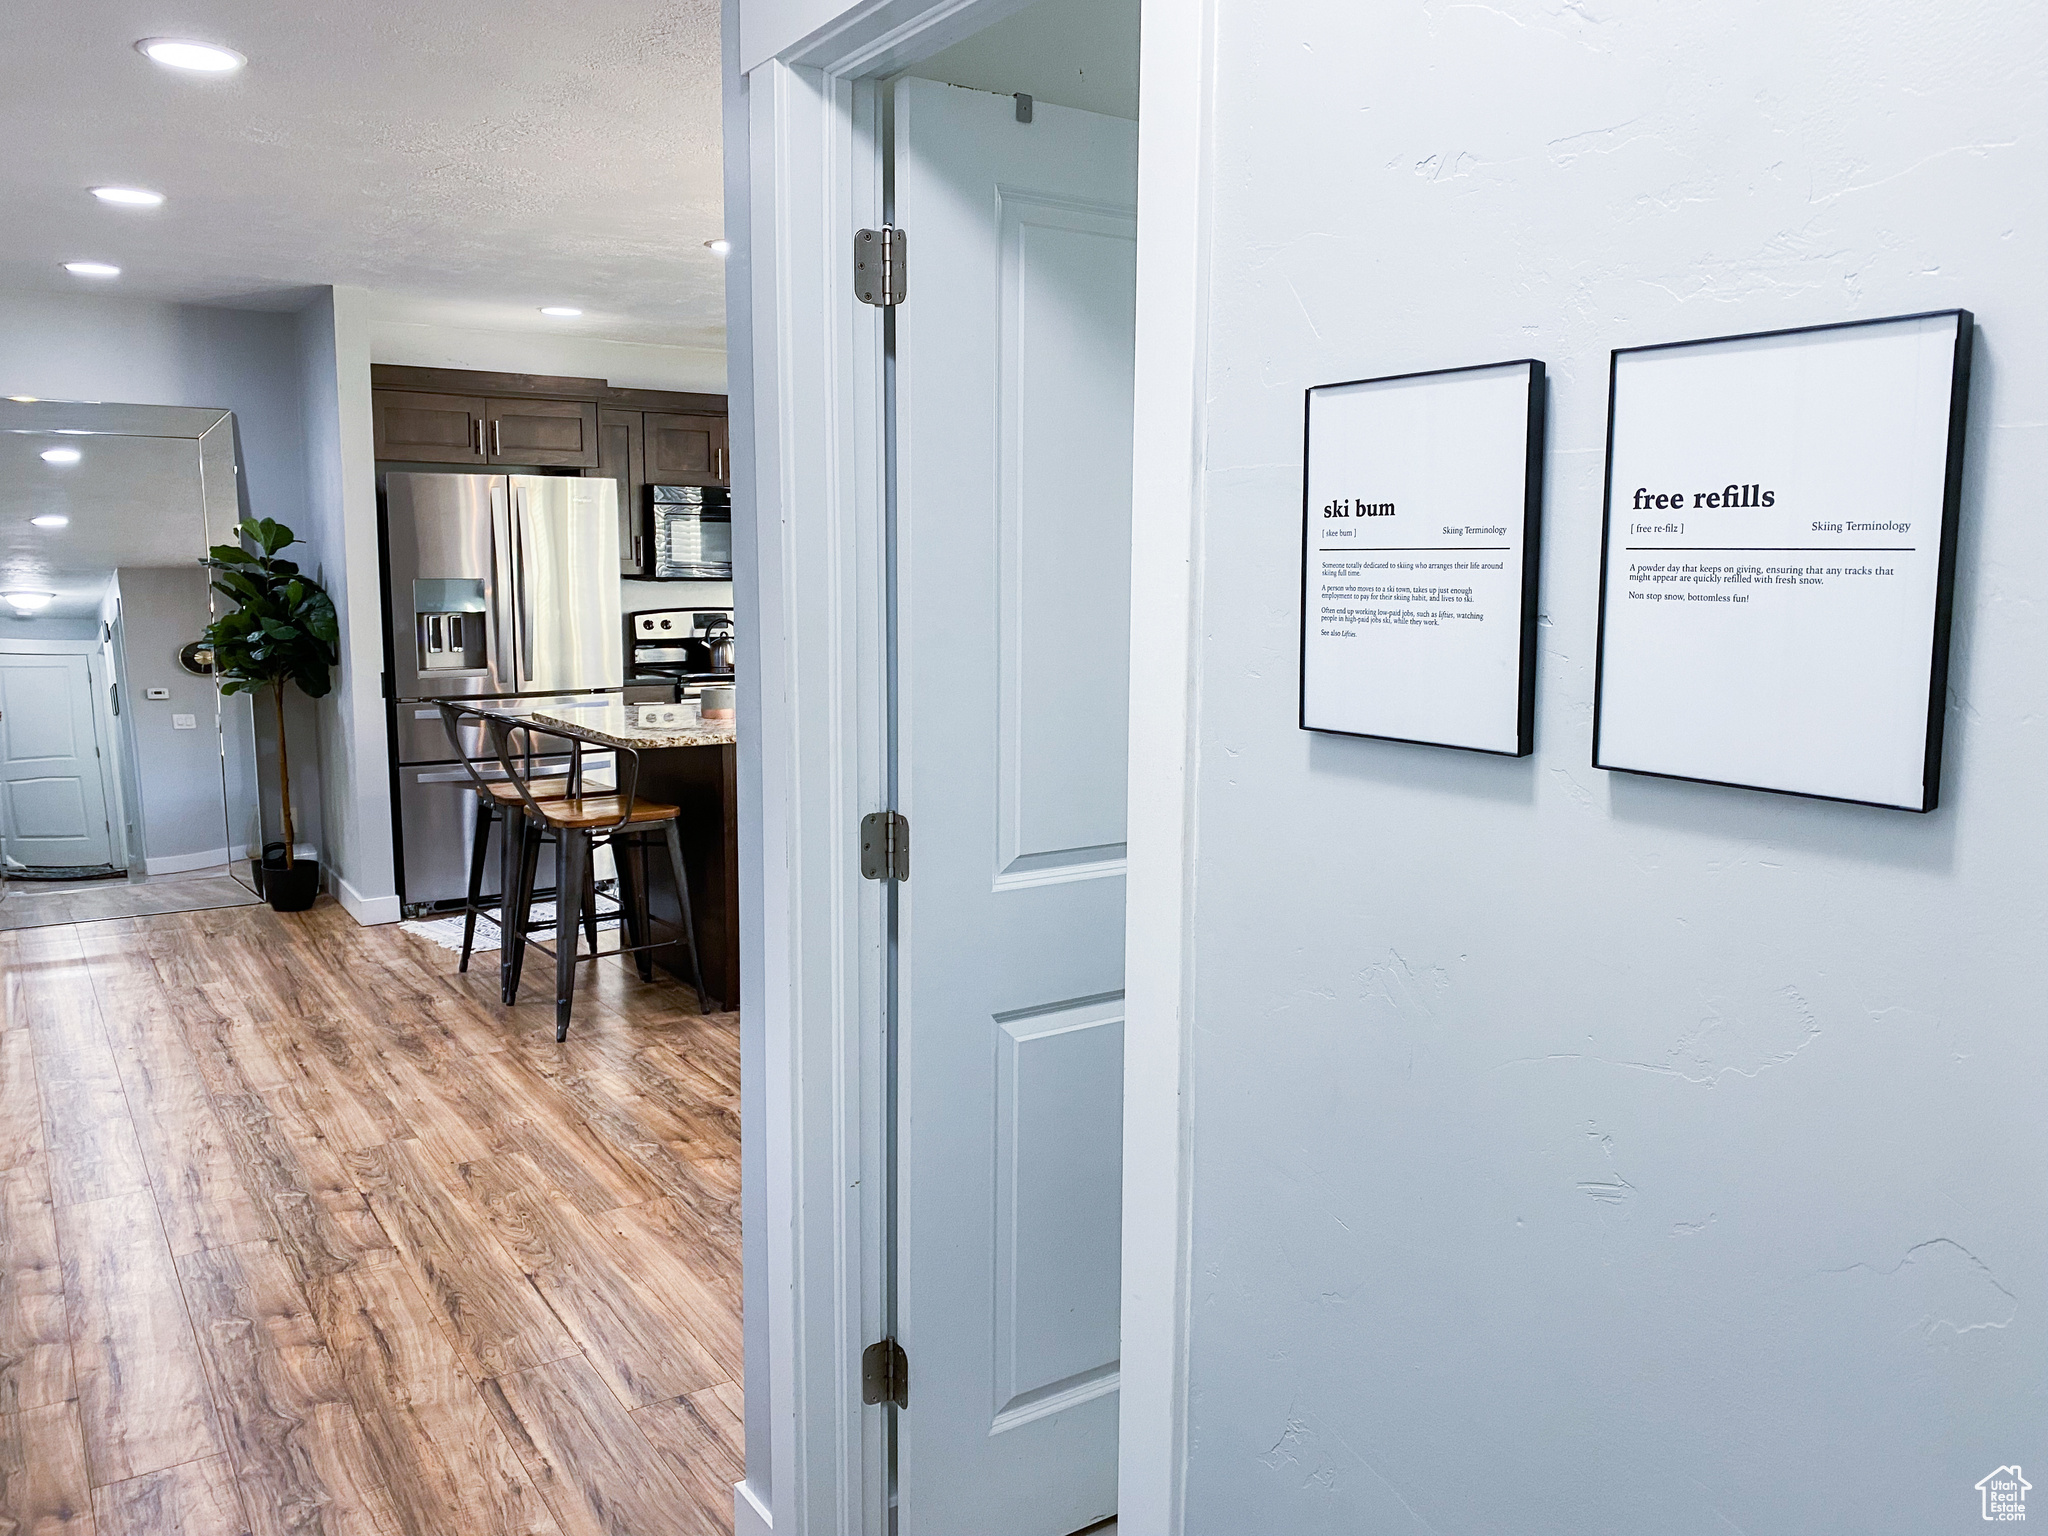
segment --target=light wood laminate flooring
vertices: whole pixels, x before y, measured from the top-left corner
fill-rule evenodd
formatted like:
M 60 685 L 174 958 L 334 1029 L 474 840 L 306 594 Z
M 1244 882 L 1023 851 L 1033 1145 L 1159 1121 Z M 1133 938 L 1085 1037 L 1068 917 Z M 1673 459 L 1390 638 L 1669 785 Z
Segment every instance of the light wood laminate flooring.
M 697 1014 L 688 988 L 640 981 L 614 959 L 586 969 L 569 1042 L 554 1043 L 552 990 L 532 969 L 518 1010 L 497 1004 L 495 955 L 458 977 L 453 955 L 393 927 L 363 929 L 326 901 L 305 915 L 249 907 L 0 932 L 0 1532 L 162 1536 L 697 1536 L 728 1531 L 741 1458 L 737 1017 Z
M 215 866 L 206 869 L 167 875 L 68 882 L 45 882 L 8 879 L 0 884 L 0 931 L 108 919 L 262 904 L 263 898 L 235 879 L 227 866 Z

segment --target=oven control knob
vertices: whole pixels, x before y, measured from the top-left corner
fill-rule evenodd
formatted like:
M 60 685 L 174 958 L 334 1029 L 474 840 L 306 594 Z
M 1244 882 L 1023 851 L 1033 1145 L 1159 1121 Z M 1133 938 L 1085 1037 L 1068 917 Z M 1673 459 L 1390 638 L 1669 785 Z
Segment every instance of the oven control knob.
M 671 628 L 671 621 L 665 619 L 660 621 L 660 629 L 667 630 Z

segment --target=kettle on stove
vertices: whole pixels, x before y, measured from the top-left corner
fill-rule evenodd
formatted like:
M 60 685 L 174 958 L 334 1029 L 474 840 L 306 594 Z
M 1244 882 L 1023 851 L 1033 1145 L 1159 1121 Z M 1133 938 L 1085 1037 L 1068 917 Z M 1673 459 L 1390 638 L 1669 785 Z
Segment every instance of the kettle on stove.
M 712 620 L 702 636 L 702 642 L 705 647 L 709 671 L 717 673 L 732 673 L 735 669 L 735 637 L 730 621 L 722 617 Z

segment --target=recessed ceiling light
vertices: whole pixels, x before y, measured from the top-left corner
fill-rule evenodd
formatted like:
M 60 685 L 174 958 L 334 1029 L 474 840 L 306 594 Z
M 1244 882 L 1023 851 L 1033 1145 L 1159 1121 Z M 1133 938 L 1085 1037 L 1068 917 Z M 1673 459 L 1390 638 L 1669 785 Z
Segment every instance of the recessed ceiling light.
M 715 254 L 721 257 L 728 255 L 731 249 L 731 243 L 723 238 L 704 241 L 705 246 Z
M 241 68 L 247 61 L 245 56 L 231 49 L 197 41 L 164 38 L 149 38 L 136 42 L 137 49 L 156 63 L 181 70 L 217 74 L 231 73 Z
M 68 526 L 69 519 L 67 515 L 52 513 L 35 516 L 29 520 L 33 526 L 44 528 L 59 528 Z
M 120 275 L 121 270 L 119 266 L 101 262 L 89 261 L 71 261 L 63 264 L 66 270 L 76 275 L 97 278 L 111 278 Z
M 137 207 L 159 207 L 166 199 L 162 193 L 140 188 L 108 186 L 90 188 L 93 196 L 104 203 L 120 206 Z
M 582 312 L 579 308 L 564 306 L 544 306 L 539 310 L 543 315 L 560 318 L 571 318 L 581 316 Z
M 74 464 L 79 462 L 82 456 L 79 449 L 68 447 L 55 447 L 42 451 L 40 457 L 46 462 L 54 464 Z
M 31 591 L 11 591 L 0 593 L 0 597 L 21 612 L 36 612 L 48 606 L 55 598 L 55 593 Z

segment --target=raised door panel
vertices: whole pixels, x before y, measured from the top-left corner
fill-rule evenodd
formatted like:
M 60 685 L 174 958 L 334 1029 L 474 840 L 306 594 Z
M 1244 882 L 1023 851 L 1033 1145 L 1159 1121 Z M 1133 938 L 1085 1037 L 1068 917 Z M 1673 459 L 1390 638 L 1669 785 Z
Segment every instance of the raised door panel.
M 415 463 L 481 464 L 487 460 L 484 452 L 486 403 L 482 398 L 385 390 L 373 392 L 375 451 L 378 460 Z
M 642 487 L 646 484 L 641 412 L 600 407 L 598 418 L 599 477 L 611 479 L 617 487 L 621 574 L 640 575 L 645 569 L 644 531 L 642 527 Z
M 598 408 L 594 402 L 496 399 L 485 402 L 488 446 L 491 462 L 510 465 L 548 467 L 598 467 Z
M 1114 1384 L 1119 1366 L 1123 1003 L 1121 995 L 1080 1000 L 996 1018 L 995 1380 L 991 1434 L 999 1434 L 1045 1414 L 1102 1395 Z
M 1127 728 L 1135 228 L 1129 214 L 1073 200 L 1004 189 L 999 216 L 1001 279 L 997 378 L 1000 662 L 997 879 L 1037 881 L 1059 871 L 1085 875 L 1120 867 L 1124 856 Z
M 645 453 L 648 483 L 659 485 L 724 485 L 728 483 L 727 417 L 649 413 L 644 416 Z

